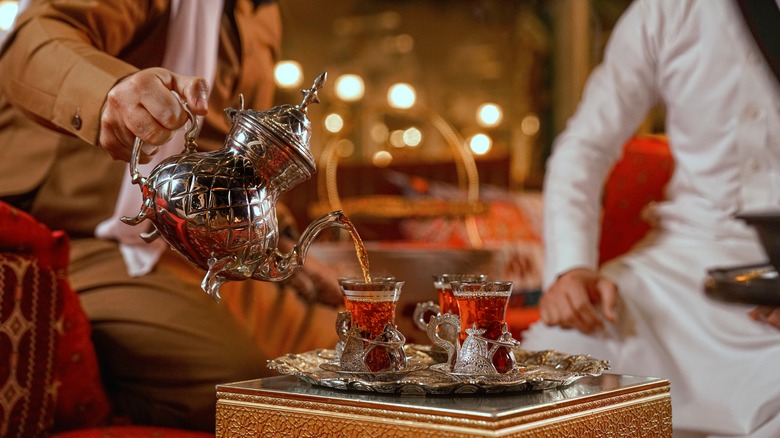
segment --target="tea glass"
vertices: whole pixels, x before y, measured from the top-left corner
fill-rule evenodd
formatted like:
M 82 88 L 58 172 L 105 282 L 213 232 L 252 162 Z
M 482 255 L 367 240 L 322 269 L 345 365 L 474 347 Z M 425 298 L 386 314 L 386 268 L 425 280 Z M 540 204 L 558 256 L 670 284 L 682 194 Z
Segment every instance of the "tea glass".
M 439 315 L 449 313 L 458 315 L 459 311 L 450 286 L 450 282 L 454 281 L 467 282 L 485 282 L 488 276 L 484 274 L 435 274 L 433 278 L 434 287 L 437 291 L 438 299 L 438 305 L 432 301 L 417 304 L 413 315 L 413 319 L 416 326 L 423 331 L 427 331 L 428 322 L 425 321 L 425 315 L 431 313 Z M 442 325 L 439 327 L 441 338 L 446 340 L 454 344 L 457 336 L 457 331 L 452 325 Z
M 340 283 L 344 294 L 346 311 L 349 315 L 348 326 L 338 327 L 340 340 L 345 343 L 339 359 L 342 369 L 348 371 L 365 371 L 376 372 L 393 370 L 397 371 L 405 366 L 405 355 L 402 349 L 406 339 L 397 329 L 395 322 L 396 308 L 404 282 L 392 280 L 366 282 L 362 280 L 344 280 Z
M 342 291 L 344 301 L 345 309 L 348 305 L 346 296 L 343 292 L 343 283 L 348 281 L 355 282 L 364 282 L 365 278 L 361 276 L 342 276 L 338 278 L 338 283 Z M 335 350 L 336 358 L 340 357 L 343 351 L 344 345 L 344 341 L 341 339 L 339 339 L 336 344 Z M 371 282 L 395 281 L 395 277 L 371 277 Z
M 344 290 L 342 285 L 346 282 L 365 282 L 365 278 L 361 276 L 342 276 L 338 278 L 338 283 L 343 293 Z M 396 281 L 396 278 L 391 276 L 383 277 L 373 277 L 369 278 L 371 283 L 375 283 L 392 281 Z M 345 294 L 344 296 L 344 300 L 345 308 L 347 305 L 347 299 Z
M 497 372 L 504 373 L 511 371 L 515 363 L 514 356 L 509 346 L 516 342 L 508 331 L 506 321 L 506 313 L 512 290 L 512 281 L 494 281 L 462 282 L 452 281 L 450 285 L 459 310 L 460 330 L 458 338 L 461 352 L 469 348 L 469 338 L 473 336 L 475 341 L 481 337 L 489 341 L 499 341 L 493 344 L 492 354 L 489 358 Z
M 455 315 L 459 314 L 458 306 L 451 289 L 451 282 L 485 282 L 488 276 L 484 274 L 441 274 L 434 275 L 433 282 L 438 294 L 439 302 L 439 313 L 451 313 Z

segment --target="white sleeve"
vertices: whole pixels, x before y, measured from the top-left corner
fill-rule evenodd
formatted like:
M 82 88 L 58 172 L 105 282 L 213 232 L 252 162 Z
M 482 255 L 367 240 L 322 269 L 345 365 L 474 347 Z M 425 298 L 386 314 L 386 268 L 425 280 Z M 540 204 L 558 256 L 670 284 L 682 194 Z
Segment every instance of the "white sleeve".
M 544 225 L 545 259 L 544 288 L 549 287 L 560 274 L 577 267 L 596 268 L 603 183 L 609 170 L 622 152 L 622 146 L 633 133 L 657 99 L 657 51 L 665 31 L 658 0 L 634 2 L 619 20 L 608 42 L 603 63 L 594 70 L 587 81 L 581 101 L 575 113 L 569 120 L 565 129 L 554 141 L 552 154 L 547 163 L 544 185 Z

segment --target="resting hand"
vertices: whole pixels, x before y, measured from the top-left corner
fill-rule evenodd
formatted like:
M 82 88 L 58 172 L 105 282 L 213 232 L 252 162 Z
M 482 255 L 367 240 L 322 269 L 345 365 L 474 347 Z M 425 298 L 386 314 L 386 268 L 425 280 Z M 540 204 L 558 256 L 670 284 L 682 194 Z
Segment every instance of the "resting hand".
M 119 81 L 109 92 L 102 110 L 100 124 L 99 145 L 116 160 L 130 161 L 133 145 L 137 136 L 146 144 L 161 145 L 168 141 L 174 131 L 182 127 L 189 120 L 178 98 L 170 91 L 177 92 L 195 115 L 205 115 L 207 111 L 208 84 L 203 78 L 179 75 L 162 68 L 151 68 L 139 71 Z M 148 162 L 153 152 L 140 157 L 140 163 Z
M 599 305 L 606 319 L 614 324 L 617 320 L 616 311 L 618 292 L 616 285 L 592 270 L 583 268 L 577 268 L 565 273 L 547 290 L 543 294 L 540 301 L 540 312 L 542 321 L 546 324 L 552 326 L 558 325 L 564 328 L 574 328 L 586 334 L 603 328 L 603 322 L 597 309 Z
M 776 328 L 780 328 L 780 307 L 760 306 L 747 314 L 754 320 L 764 322 Z

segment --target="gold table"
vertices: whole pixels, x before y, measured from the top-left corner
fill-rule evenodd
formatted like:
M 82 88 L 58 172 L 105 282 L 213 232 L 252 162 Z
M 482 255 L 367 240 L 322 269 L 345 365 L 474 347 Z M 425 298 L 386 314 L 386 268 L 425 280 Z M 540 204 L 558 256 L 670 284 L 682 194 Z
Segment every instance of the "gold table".
M 217 386 L 216 437 L 224 437 L 448 437 L 668 437 L 672 436 L 672 413 L 669 381 L 663 379 L 602 373 L 599 377 L 586 377 L 559 389 L 508 394 L 455 394 L 448 396 L 392 395 L 358 391 L 346 391 L 311 385 L 291 376 L 274 377 Z

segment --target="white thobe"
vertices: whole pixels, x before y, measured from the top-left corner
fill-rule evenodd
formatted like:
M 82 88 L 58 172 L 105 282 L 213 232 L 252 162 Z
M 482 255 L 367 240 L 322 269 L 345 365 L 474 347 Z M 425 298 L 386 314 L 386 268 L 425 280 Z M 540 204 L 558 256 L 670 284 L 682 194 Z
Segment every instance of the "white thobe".
M 738 212 L 780 209 L 780 88 L 749 33 L 736 6 L 731 1 L 640 0 L 633 3 L 618 22 L 606 50 L 603 63 L 594 70 L 587 83 L 580 106 L 555 144 L 547 169 L 544 190 L 545 286 L 549 286 L 559 274 L 577 267 L 597 268 L 601 185 L 624 145 L 653 106 L 663 102 L 667 113 L 666 130 L 676 166 L 667 188 L 667 198 L 654 209 L 661 225 L 634 250 L 601 268 L 603 274 L 617 283 L 622 297 L 621 322 L 593 337 L 536 323 L 523 337 L 526 348 L 536 350 L 553 348 L 572 353 L 588 353 L 611 362 L 613 372 L 668 377 L 672 386 L 673 422 L 676 433 L 685 430 L 711 435 L 780 437 L 780 331 L 746 316 L 751 307 L 711 301 L 703 292 L 707 269 L 760 263 L 767 260 L 752 229 L 733 217 Z

